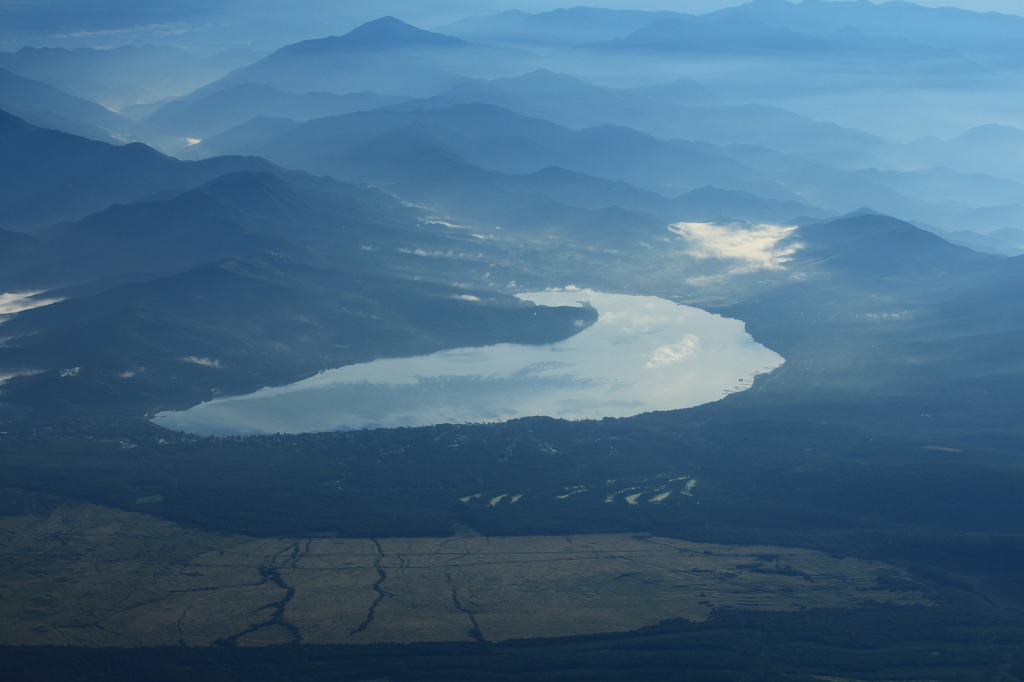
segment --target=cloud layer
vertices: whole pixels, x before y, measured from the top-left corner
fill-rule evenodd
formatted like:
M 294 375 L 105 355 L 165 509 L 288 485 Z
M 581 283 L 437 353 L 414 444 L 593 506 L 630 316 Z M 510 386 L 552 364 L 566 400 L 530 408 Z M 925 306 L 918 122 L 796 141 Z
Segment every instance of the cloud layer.
M 669 226 L 670 230 L 686 239 L 689 243 L 688 254 L 699 259 L 715 258 L 735 262 L 728 272 L 734 274 L 781 269 L 801 247 L 794 243 L 780 244 L 792 234 L 797 228 L 765 224 L 747 226 L 704 223 L 678 222 Z

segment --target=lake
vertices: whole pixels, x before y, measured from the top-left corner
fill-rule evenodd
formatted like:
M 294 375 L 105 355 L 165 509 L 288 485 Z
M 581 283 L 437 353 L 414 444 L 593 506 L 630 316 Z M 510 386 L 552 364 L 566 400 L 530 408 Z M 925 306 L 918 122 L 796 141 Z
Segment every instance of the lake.
M 773 370 L 785 361 L 781 356 L 759 344 L 746 333 L 743 322 L 659 298 L 573 290 L 520 294 L 520 298 L 544 305 L 593 305 L 600 315 L 595 323 L 570 339 L 547 345 L 500 344 L 486 347 L 454 349 L 416 357 L 384 359 L 329 370 L 287 386 L 265 388 L 248 395 L 218 398 L 184 411 L 158 413 L 152 421 L 166 428 L 208 435 L 291 433 L 367 428 L 420 426 L 444 423 L 493 422 L 529 416 L 547 416 L 572 420 L 633 416 L 645 412 L 686 408 L 718 400 L 730 393 L 750 388 L 754 376 Z

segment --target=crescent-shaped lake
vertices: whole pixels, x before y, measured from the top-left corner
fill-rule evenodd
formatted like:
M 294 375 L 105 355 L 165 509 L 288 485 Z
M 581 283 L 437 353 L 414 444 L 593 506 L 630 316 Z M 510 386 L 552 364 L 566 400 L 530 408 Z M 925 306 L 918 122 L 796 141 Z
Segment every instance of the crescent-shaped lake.
M 530 416 L 547 416 L 571 420 L 634 416 L 646 412 L 690 407 L 718 400 L 728 394 L 749 388 L 755 375 L 769 372 L 785 362 L 781 356 L 756 342 L 745 332 L 744 323 L 656 297 L 610 294 L 581 290 L 520 294 L 520 298 L 549 306 L 593 305 L 600 315 L 594 324 L 566 340 L 546 345 L 504 344 L 444 351 L 417 357 L 384 359 L 332 369 L 287 386 L 265 388 L 248 395 L 218 398 L 184 411 L 157 413 L 154 423 L 172 429 L 207 435 L 231 435 L 309 432 L 365 428 L 421 426 L 443 423 L 492 422 Z

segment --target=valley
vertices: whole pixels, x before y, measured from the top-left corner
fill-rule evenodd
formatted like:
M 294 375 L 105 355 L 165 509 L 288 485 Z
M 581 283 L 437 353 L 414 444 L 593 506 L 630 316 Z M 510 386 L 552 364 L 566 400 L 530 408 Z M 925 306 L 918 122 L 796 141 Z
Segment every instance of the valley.
M 0 5 L 0 667 L 12 681 L 513 681 L 1016 682 L 1024 679 L 1024 302 L 1023 15 L 969 3 L 719 0 L 564 8 L 551 1 L 320 3 L 106 3 L 41 2 Z

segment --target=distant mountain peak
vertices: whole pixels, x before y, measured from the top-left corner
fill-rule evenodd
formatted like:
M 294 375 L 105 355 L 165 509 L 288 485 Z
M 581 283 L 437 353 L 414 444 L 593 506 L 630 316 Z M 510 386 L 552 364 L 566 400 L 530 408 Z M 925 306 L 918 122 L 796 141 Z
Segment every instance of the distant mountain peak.
M 587 85 L 585 81 L 573 75 L 552 71 L 546 68 L 540 68 L 522 75 L 494 80 L 493 83 L 514 86 L 525 86 L 533 88 L 574 88 Z
M 392 16 L 387 16 L 365 23 L 349 32 L 345 37 L 351 40 L 362 40 L 370 42 L 381 41 L 399 41 L 403 43 L 413 43 L 428 44 L 441 42 L 448 44 L 464 44 L 461 39 L 451 37 L 417 28 Z
M 420 29 L 391 16 L 386 16 L 361 25 L 344 35 L 304 41 L 281 48 L 274 54 L 281 55 L 324 54 L 338 51 L 388 49 L 407 47 L 456 48 L 470 45 L 466 41 L 453 37 Z
M 520 77 L 523 80 L 527 80 L 551 82 L 583 82 L 580 78 L 569 74 L 552 71 L 546 68 L 539 68 Z
M 834 220 L 841 220 L 863 216 L 877 216 L 890 217 L 883 214 L 870 207 L 864 206 L 832 219 Z
M 963 143 L 977 144 L 992 143 L 996 144 L 1003 143 L 1019 143 L 1024 142 L 1024 130 L 1010 126 L 995 124 L 986 124 L 974 127 L 957 136 L 954 140 Z

